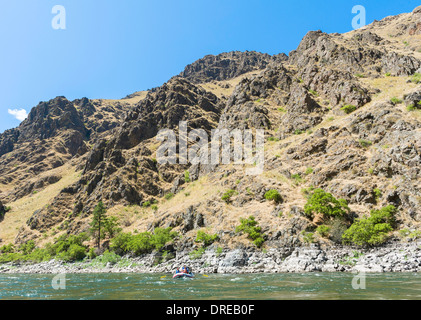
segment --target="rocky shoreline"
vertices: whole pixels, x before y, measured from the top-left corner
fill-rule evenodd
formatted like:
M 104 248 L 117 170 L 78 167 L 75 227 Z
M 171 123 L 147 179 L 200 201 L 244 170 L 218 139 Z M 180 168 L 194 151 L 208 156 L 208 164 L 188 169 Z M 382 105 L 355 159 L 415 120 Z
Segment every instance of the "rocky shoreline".
M 206 250 L 200 258 L 191 259 L 188 252 L 177 252 L 174 258 L 164 262 L 161 255 L 154 253 L 135 258 L 123 257 L 120 261 L 101 263 L 89 260 L 75 263 L 66 263 L 54 260 L 37 264 L 19 263 L 11 263 L 0 265 L 0 273 L 17 274 L 56 274 L 67 273 L 71 274 L 86 273 L 173 273 L 177 266 L 187 265 L 191 267 L 194 273 L 201 274 L 210 274 L 214 273 L 227 274 L 272 273 L 338 272 L 364 272 L 371 273 L 394 272 L 421 272 L 421 241 L 411 243 L 389 245 L 377 248 L 367 249 L 344 247 L 321 247 L 317 245 L 306 247 L 268 249 L 264 251 L 245 249 L 226 250 L 218 253 L 212 246 Z

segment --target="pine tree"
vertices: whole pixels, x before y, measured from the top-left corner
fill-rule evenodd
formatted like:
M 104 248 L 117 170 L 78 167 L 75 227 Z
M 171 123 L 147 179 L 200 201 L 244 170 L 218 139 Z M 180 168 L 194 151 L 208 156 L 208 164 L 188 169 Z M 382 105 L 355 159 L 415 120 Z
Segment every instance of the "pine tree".
M 100 246 L 101 237 L 103 237 L 102 230 L 104 230 L 104 226 L 106 225 L 107 218 L 106 213 L 106 209 L 102 201 L 100 201 L 93 211 L 93 218 L 91 224 L 90 223 L 91 228 L 90 230 L 93 237 L 96 238 L 97 242 L 97 247 L 99 250 Z
M 93 218 L 91 224 L 90 223 L 91 229 L 90 229 L 92 236 L 96 239 L 98 250 L 100 247 L 100 241 L 106 237 L 112 238 L 122 230 L 118 225 L 118 219 L 115 217 L 108 217 L 106 214 L 107 211 L 102 201 L 100 201 L 94 210 L 93 214 Z

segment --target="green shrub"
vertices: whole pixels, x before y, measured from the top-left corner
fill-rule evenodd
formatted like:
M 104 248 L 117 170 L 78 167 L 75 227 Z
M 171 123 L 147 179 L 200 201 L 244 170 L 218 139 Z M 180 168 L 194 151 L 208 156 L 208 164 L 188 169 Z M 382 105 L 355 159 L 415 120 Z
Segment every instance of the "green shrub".
M 54 241 L 56 242 L 47 244 L 44 249 L 36 247 L 34 241 L 31 240 L 21 245 L 17 249 L 12 245 L 4 246 L 0 248 L 1 253 L 0 258 L 0 262 L 24 261 L 33 262 L 39 262 L 51 260 L 53 258 L 65 261 L 76 261 L 84 259 L 86 255 L 87 247 L 83 243 L 89 238 L 85 232 L 78 235 L 63 235 Z
M 418 84 L 421 83 L 421 73 L 414 73 L 414 74 L 411 78 L 411 82 L 416 83 L 414 84 Z
M 184 178 L 186 183 L 187 183 L 191 182 L 190 175 L 189 171 L 186 170 L 184 173 Z
M 11 253 L 7 253 L 0 255 L 0 263 L 6 263 L 18 261 L 25 261 L 24 256 L 22 253 L 17 253 L 13 252 Z
M 297 185 L 298 185 L 304 182 L 304 180 L 301 176 L 300 174 L 293 174 L 292 176 L 291 174 L 291 179 L 293 179 L 296 186 Z
M 317 91 L 310 89 L 309 91 L 310 95 L 311 93 L 312 95 L 317 97 L 319 94 L 318 95 Z
M 315 187 L 313 186 L 308 187 L 310 188 L 305 188 L 301 189 L 301 193 L 306 197 L 309 198 L 313 193 L 315 189 Z
M 203 231 L 200 230 L 197 232 L 197 236 L 195 241 L 198 242 L 203 243 L 203 244 L 205 247 L 210 245 L 216 241 L 220 240 L 219 239 L 219 237 L 217 234 L 211 235 L 208 234 Z
M 411 240 L 416 240 L 421 238 L 421 232 L 420 230 L 416 230 L 414 231 L 409 234 L 409 238 L 413 239 Z
M 92 260 L 93 258 L 94 260 L 97 256 L 95 252 L 95 249 L 94 248 L 90 248 L 87 254 L 87 257 Z
M 151 202 L 150 201 L 146 201 L 141 205 L 145 208 L 146 208 L 150 206 L 151 204 Z
M 306 243 L 314 243 L 314 233 L 302 231 L 304 232 L 302 232 L 303 240 Z
M 156 204 L 152 204 L 154 205 L 151 205 L 151 209 L 154 211 L 158 211 L 158 206 Z
M 130 233 L 119 233 L 118 235 L 111 240 L 111 242 L 110 246 L 112 250 L 119 254 L 124 254 L 128 252 L 130 252 L 130 244 L 133 237 L 134 236 Z
M 57 258 L 64 261 L 76 261 L 83 260 L 86 256 L 86 251 L 87 251 L 86 247 L 76 244 L 71 244 L 67 250 L 62 252 L 57 255 Z
M 196 250 L 193 250 L 193 251 L 189 253 L 189 258 L 192 260 L 200 259 L 203 255 L 205 252 L 205 248 L 200 248 Z
M 257 226 L 258 222 L 256 221 L 254 216 L 251 216 L 247 219 L 241 218 L 240 221 L 240 226 L 237 226 L 235 230 L 236 233 L 242 232 L 247 234 L 249 239 L 253 240 L 253 242 L 257 247 L 261 247 L 265 241 L 262 234 L 261 229 L 261 228 Z
M 400 232 L 399 233 L 401 237 L 405 237 L 409 236 L 410 232 L 410 230 L 408 229 L 402 229 L 398 231 Z
M 378 245 L 384 243 L 388 238 L 389 233 L 393 230 L 395 222 L 394 214 L 398 211 L 391 205 L 379 210 L 373 210 L 370 217 L 357 219 L 348 230 L 344 232 L 343 239 L 344 243 L 360 245 Z
M 1 247 L 0 248 L 0 253 L 4 254 L 9 253 L 13 253 L 15 252 L 15 248 L 13 244 L 7 244 L 9 245 L 4 245 Z
M 382 195 L 382 191 L 380 189 L 376 188 L 373 190 L 376 200 L 377 202 L 380 198 L 381 200 Z
M 21 252 L 25 255 L 27 255 L 31 253 L 35 248 L 35 242 L 32 240 L 29 241 L 25 243 L 20 245 L 18 249 Z
M 389 73 L 388 71 L 385 75 L 386 77 L 390 77 L 391 75 L 390 71 Z
M 404 238 L 406 238 L 407 237 L 413 239 L 411 240 L 415 240 L 421 238 L 421 231 L 419 230 L 415 230 L 411 232 L 409 229 L 403 229 L 399 231 L 400 236 Z
M 51 254 L 46 249 L 42 248 L 35 248 L 30 254 L 26 255 L 24 259 L 29 262 L 33 262 L 38 263 L 51 260 L 52 258 Z
M 104 252 L 103 255 L 95 257 L 94 261 L 92 262 L 101 264 L 105 266 L 106 265 L 109 263 L 113 264 L 117 264 L 120 260 L 121 262 L 121 257 L 115 253 L 107 250 L 107 251 Z
M 302 130 L 301 130 L 298 129 L 294 131 L 295 136 L 296 135 L 300 135 L 304 133 Z
M 266 200 L 270 201 L 274 201 L 276 203 L 280 203 L 282 200 L 282 198 L 278 190 L 273 189 L 266 192 L 264 196 Z
M 395 215 L 397 211 L 396 207 L 392 205 L 390 205 L 378 210 L 372 210 L 371 213 L 371 217 L 375 223 L 386 223 L 390 224 L 393 228 L 395 227 L 396 223 Z
M 118 218 L 113 216 L 114 217 L 108 217 L 104 222 L 104 234 L 108 236 L 110 238 L 112 238 L 122 230 L 119 226 Z
M 151 237 L 151 243 L 155 250 L 161 250 L 166 244 L 174 239 L 178 236 L 178 233 L 173 231 L 171 227 L 167 228 L 155 228 L 154 233 Z
M 407 110 L 409 111 L 413 111 L 420 110 L 421 108 L 421 101 L 420 101 L 416 104 L 412 104 L 407 106 Z
M 316 231 L 320 236 L 324 238 L 328 238 L 329 237 L 329 233 L 331 229 L 332 228 L 326 225 L 322 225 L 320 226 L 316 229 Z
M 345 217 L 350 211 L 347 201 L 343 199 L 336 199 L 332 194 L 328 193 L 321 189 L 316 189 L 313 193 L 309 198 L 304 208 L 306 216 L 312 219 L 315 214 L 322 214 L 325 218 Z
M 46 247 L 48 254 L 61 260 L 67 261 L 71 261 L 82 260 L 86 255 L 87 247 L 82 244 L 90 238 L 86 233 L 82 233 L 78 235 L 63 235 L 58 238 L 54 244 L 48 244 Z
M 147 232 L 143 232 L 138 234 L 131 237 L 129 243 L 125 246 L 127 247 L 127 251 L 134 253 L 135 255 L 139 255 L 152 252 L 153 251 L 153 247 L 151 243 L 151 233 Z
M 358 108 L 354 105 L 345 105 L 340 109 L 343 111 L 347 114 L 349 114 L 355 111 Z
M 305 175 L 309 175 L 313 173 L 314 171 L 314 169 L 310 167 L 306 169 Z
M 404 101 L 396 97 L 394 97 L 389 101 L 394 105 L 400 104 Z
M 364 148 L 367 148 L 371 146 L 372 144 L 372 142 L 367 140 L 361 139 L 359 141 L 360 146 Z
M 121 233 L 111 240 L 111 249 L 118 254 L 123 254 L 131 252 L 138 255 L 149 253 L 155 250 L 160 250 L 168 243 L 177 237 L 179 235 L 177 233 L 172 231 L 172 228 L 156 228 L 153 234 L 149 232 L 140 233 L 133 235 L 130 233 Z
M 414 104 L 411 104 L 407 106 L 407 110 L 411 112 L 417 110 L 417 109 Z
M 352 243 L 358 245 L 375 245 L 383 243 L 387 240 L 387 234 L 393 230 L 389 224 L 385 223 L 379 224 L 373 223 L 371 219 L 367 219 L 361 219 L 356 222 L 344 233 L 343 238 L 345 243 Z
M 231 190 L 226 191 L 223 195 L 221 199 L 222 200 L 227 203 L 230 203 L 231 201 L 231 197 L 232 197 L 237 194 L 238 194 L 235 190 L 229 189 Z
M 171 200 L 174 196 L 174 193 L 169 193 L 165 195 L 165 199 L 167 200 Z
M 259 248 L 263 245 L 265 241 L 264 238 L 260 237 L 257 237 L 253 242 L 254 245 Z

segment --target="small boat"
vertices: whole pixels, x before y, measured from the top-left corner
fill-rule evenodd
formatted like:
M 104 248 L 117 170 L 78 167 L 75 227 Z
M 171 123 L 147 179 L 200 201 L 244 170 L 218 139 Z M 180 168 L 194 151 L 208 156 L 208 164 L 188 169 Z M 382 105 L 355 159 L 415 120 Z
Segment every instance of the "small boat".
M 174 279 L 190 278 L 194 278 L 194 274 L 178 273 L 174 275 L 173 278 Z

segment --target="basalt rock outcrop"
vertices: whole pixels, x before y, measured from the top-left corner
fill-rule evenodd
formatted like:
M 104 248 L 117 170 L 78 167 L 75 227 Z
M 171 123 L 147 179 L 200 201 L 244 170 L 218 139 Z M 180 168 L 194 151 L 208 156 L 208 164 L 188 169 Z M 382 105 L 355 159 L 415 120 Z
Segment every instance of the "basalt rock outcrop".
M 271 62 L 278 63 L 287 60 L 287 56 L 285 54 L 281 54 L 273 56 L 266 54 L 255 52 L 240 52 L 236 51 L 234 52 L 223 53 L 215 56 L 213 55 L 208 55 L 203 58 L 198 60 L 192 64 L 188 65 L 180 75 L 181 76 L 194 83 L 203 83 L 215 80 L 219 81 L 224 80 L 231 79 L 252 71 L 264 70 Z

